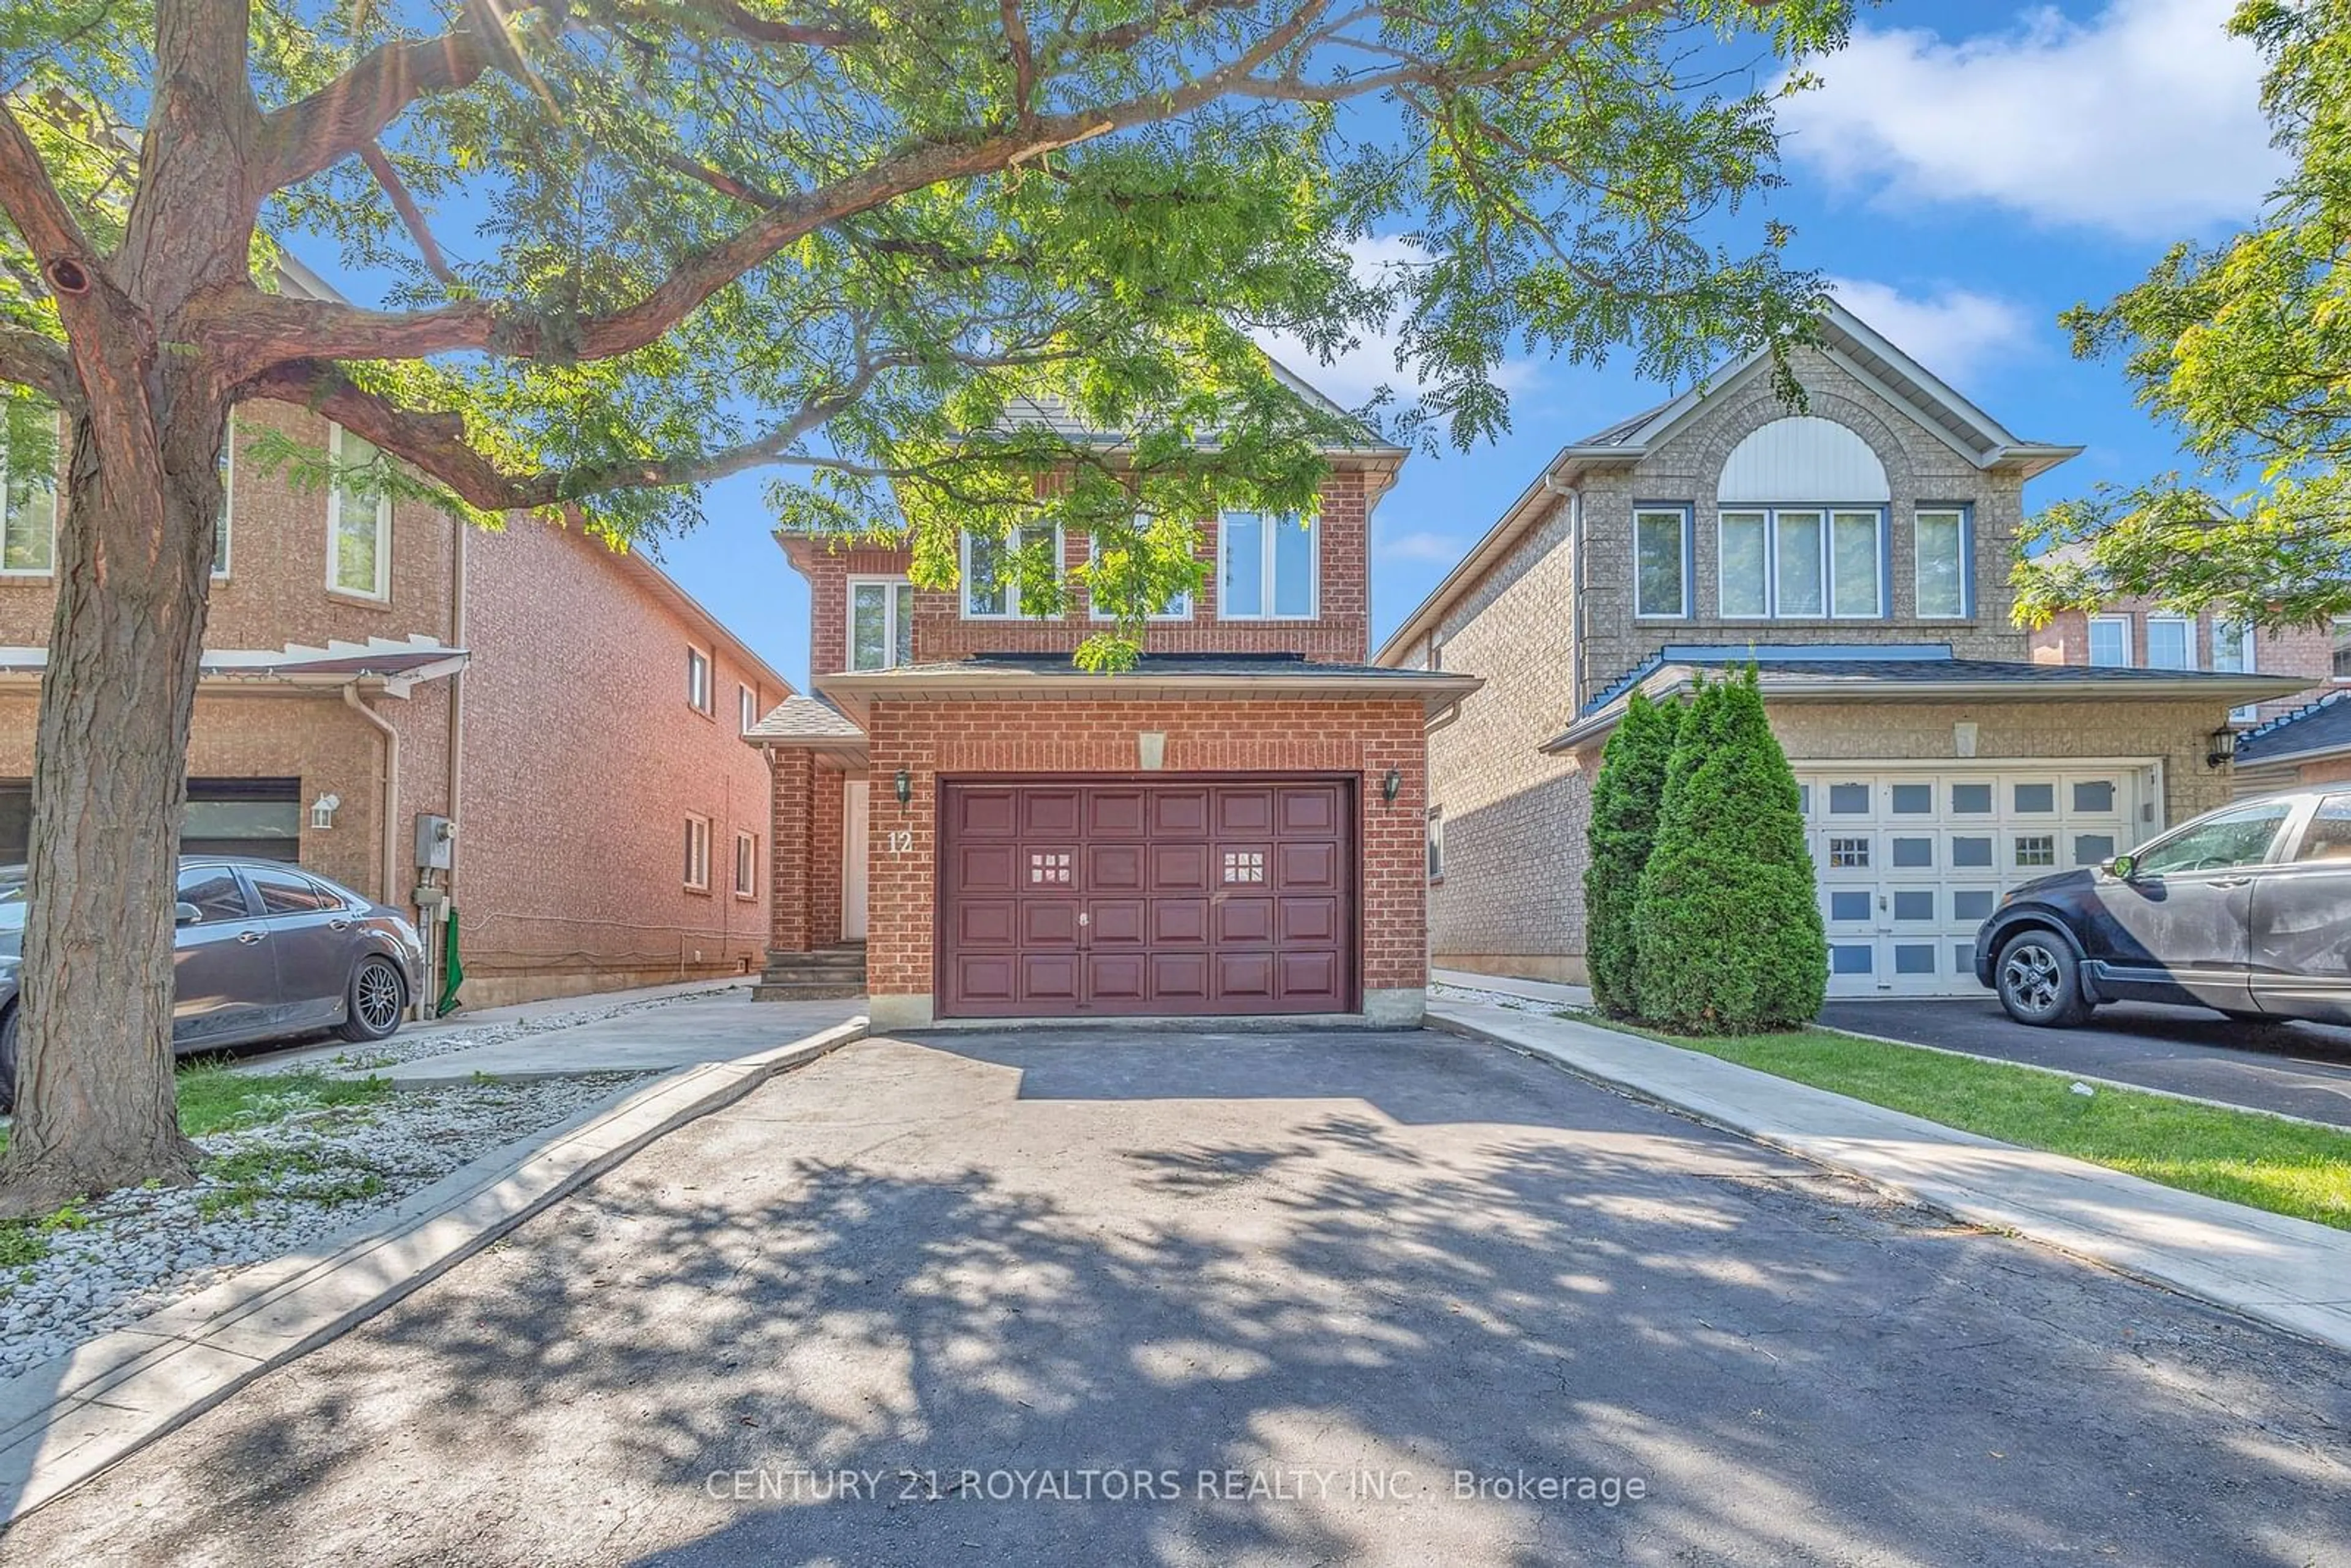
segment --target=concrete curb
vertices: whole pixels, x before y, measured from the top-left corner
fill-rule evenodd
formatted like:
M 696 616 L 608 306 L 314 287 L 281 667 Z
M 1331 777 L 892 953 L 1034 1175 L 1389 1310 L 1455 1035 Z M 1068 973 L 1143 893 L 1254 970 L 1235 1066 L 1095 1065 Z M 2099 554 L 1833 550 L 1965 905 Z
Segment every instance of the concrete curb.
M 0 1490 L 12 1522 L 207 1410 L 256 1378 L 339 1337 L 660 1138 L 747 1095 L 770 1077 L 814 1061 L 868 1032 L 861 1017 L 781 1046 L 727 1061 L 684 1068 L 536 1135 L 485 1155 L 403 1200 L 376 1224 L 322 1252 L 299 1253 L 253 1267 L 171 1307 L 0 1383 Z
M 2351 1232 L 2166 1186 L 2082 1161 L 2008 1145 L 1671 1046 L 1593 1025 L 1468 1004 L 1431 1007 L 1430 1026 L 1538 1057 L 1951 1216 L 2041 1242 L 2289 1332 L 2351 1352 Z

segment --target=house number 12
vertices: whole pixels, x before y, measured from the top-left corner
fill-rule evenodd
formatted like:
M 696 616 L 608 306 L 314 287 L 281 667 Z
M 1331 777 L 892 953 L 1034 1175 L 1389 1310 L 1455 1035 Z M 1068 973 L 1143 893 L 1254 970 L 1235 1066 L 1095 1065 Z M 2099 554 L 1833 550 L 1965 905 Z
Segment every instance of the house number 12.
M 911 830 L 891 830 L 887 836 L 887 851 L 893 854 L 911 853 L 914 843 L 914 835 Z

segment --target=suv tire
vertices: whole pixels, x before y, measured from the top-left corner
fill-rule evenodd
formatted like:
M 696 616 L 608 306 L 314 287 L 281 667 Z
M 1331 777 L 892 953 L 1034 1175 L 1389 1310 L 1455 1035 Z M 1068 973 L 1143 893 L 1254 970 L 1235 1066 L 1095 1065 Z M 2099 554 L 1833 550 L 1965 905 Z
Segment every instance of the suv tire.
M 2005 942 L 1994 969 L 1995 988 L 2004 1009 L 2014 1020 L 2033 1027 L 2072 1027 L 2084 1022 L 2094 1009 L 2083 994 L 2077 961 L 2064 939 L 2049 930 L 2033 927 L 2020 933 Z

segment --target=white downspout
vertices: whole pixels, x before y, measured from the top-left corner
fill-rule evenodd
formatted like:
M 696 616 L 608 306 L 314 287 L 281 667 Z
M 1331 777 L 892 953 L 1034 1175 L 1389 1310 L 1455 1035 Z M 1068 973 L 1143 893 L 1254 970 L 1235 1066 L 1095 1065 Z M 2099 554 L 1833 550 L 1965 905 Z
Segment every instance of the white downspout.
M 384 737 L 384 755 L 381 798 L 382 815 L 382 904 L 396 905 L 401 901 L 398 811 L 399 789 L 400 736 L 397 727 L 361 701 L 355 682 L 340 688 L 345 705 Z

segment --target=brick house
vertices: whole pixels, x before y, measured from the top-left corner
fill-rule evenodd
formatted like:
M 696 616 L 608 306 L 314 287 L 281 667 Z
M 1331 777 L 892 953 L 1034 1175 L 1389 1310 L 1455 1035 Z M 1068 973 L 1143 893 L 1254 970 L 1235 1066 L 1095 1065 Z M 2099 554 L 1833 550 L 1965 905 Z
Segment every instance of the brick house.
M 1831 948 L 1833 995 L 1970 994 L 1973 931 L 2008 884 L 2109 855 L 2231 796 L 2227 770 L 2209 762 L 2231 707 L 2283 699 L 2309 683 L 2306 675 L 2036 660 L 2033 642 L 2011 622 L 2009 568 L 2026 483 L 2079 450 L 2022 441 L 1841 308 L 1792 364 L 1807 400 L 1801 412 L 1783 404 L 1759 354 L 1697 390 L 1564 448 L 1374 656 L 1382 666 L 1473 672 L 1488 685 L 1430 737 L 1430 935 L 1438 966 L 1570 980 L 1585 978 L 1583 888 L 1591 779 L 1632 688 L 1672 694 L 1702 674 L 1755 663 L 1773 727 L 1797 769 Z
M 291 860 L 413 914 L 421 879 L 438 883 L 460 910 L 465 1000 L 475 1007 L 748 969 L 766 942 L 767 771 L 738 738 L 750 723 L 790 694 L 785 681 L 641 554 L 619 554 L 580 532 L 521 519 L 490 533 L 411 502 L 304 491 L 237 465 L 238 450 L 266 427 L 351 456 L 342 433 L 308 412 L 264 402 L 241 408 L 231 429 L 230 504 L 214 582 L 190 749 L 185 847 Z M 51 497 L 38 493 L 7 514 L 0 569 L 0 862 L 25 859 L 37 690 L 53 612 Z M 454 820 L 453 867 L 420 879 L 414 823 L 427 814 Z
M 862 972 L 877 1026 L 990 1017 L 1318 1014 L 1384 1023 L 1417 1022 L 1425 998 L 1425 726 L 1478 685 L 1468 677 L 1368 664 L 1368 517 L 1405 454 L 1372 444 L 1332 453 L 1318 515 L 1306 520 L 1234 513 L 1201 521 L 1197 552 L 1208 569 L 1202 591 L 1153 621 L 1139 667 L 1113 677 L 1079 672 L 1070 655 L 1099 626 L 1078 587 L 1061 619 L 1022 618 L 1018 595 L 967 543 L 961 587 L 943 593 L 913 588 L 906 550 L 779 535 L 789 560 L 810 582 L 812 697 L 792 697 L 753 730 L 773 775 L 771 980 L 779 991 L 815 972 L 813 955 L 863 940 Z M 1065 570 L 1084 562 L 1088 540 L 1070 536 L 1054 551 Z

